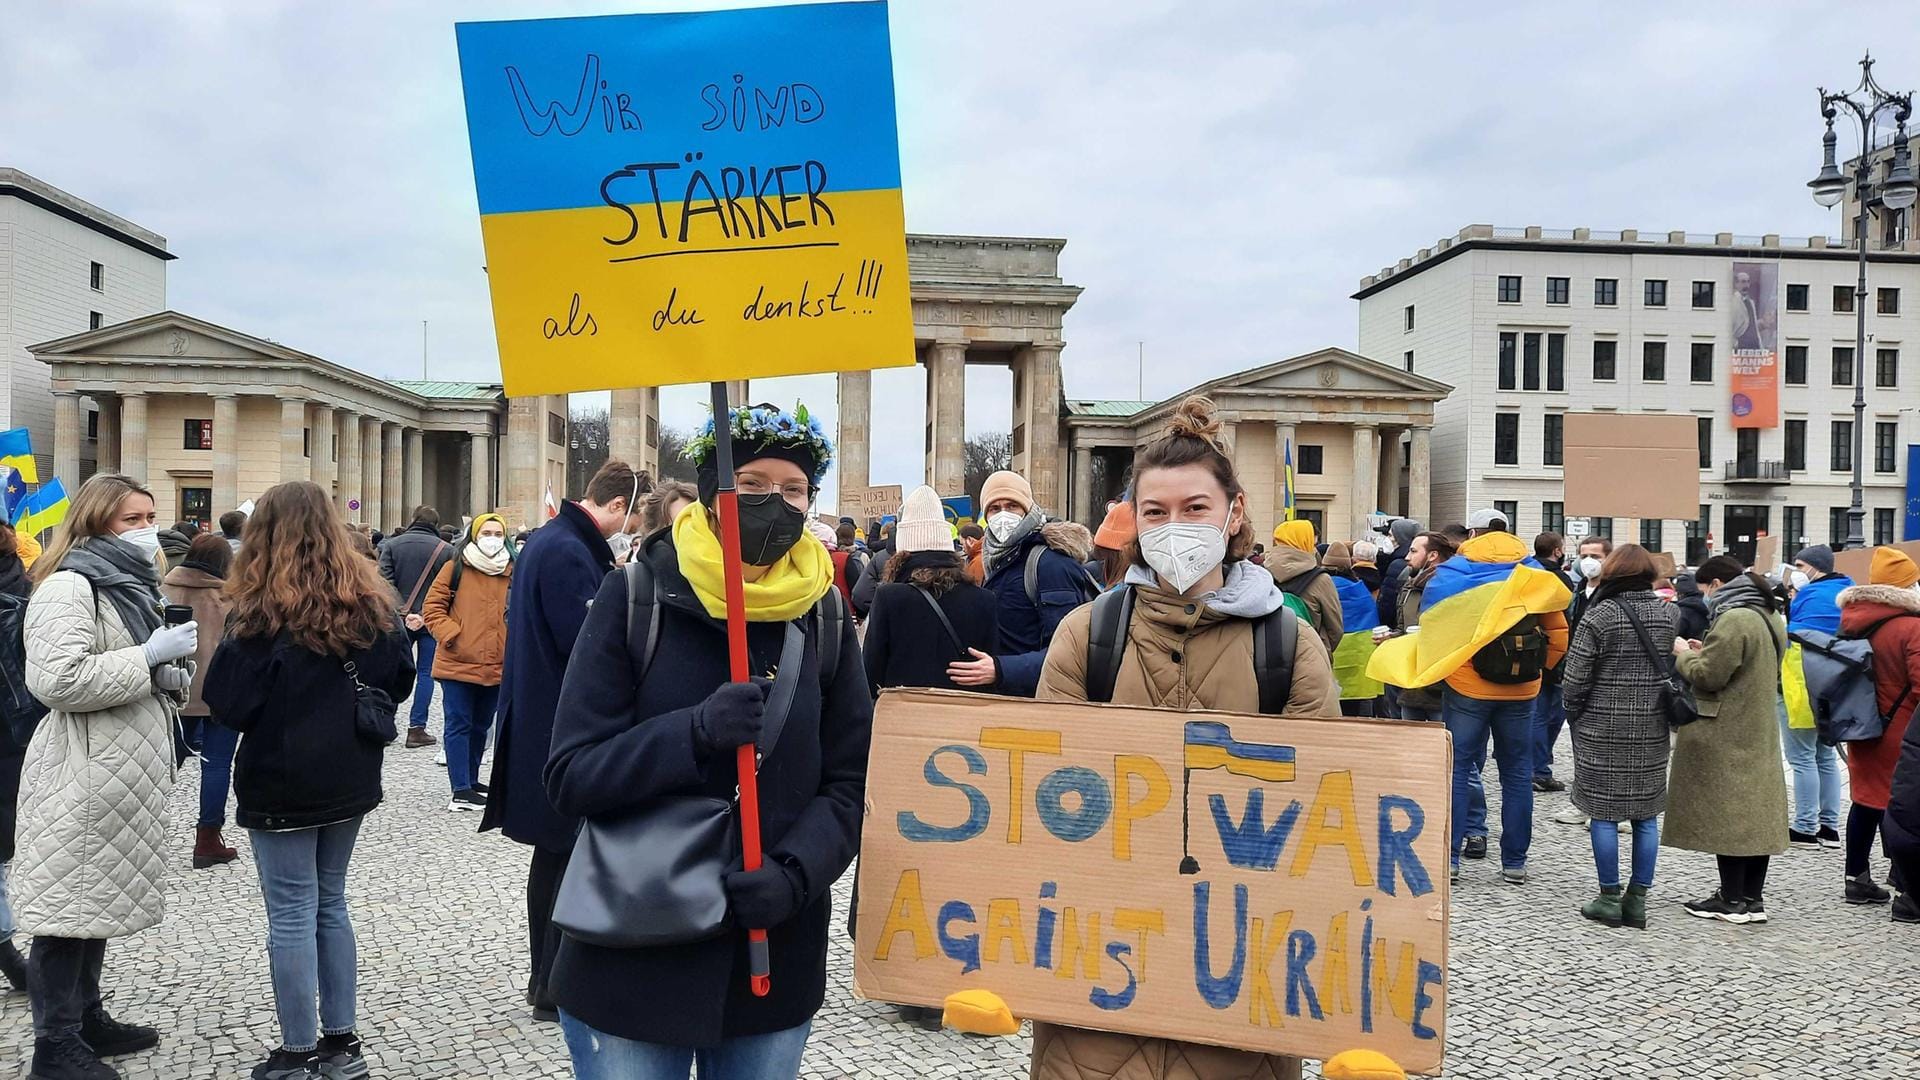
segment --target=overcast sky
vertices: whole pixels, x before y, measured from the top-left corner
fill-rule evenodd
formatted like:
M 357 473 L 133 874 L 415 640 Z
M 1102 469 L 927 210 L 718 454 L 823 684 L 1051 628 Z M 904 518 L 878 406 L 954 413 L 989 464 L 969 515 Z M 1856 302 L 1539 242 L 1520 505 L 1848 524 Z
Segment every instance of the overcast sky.
M 1062 276 L 1086 290 L 1065 324 L 1068 397 L 1134 397 L 1136 341 L 1146 343 L 1145 395 L 1156 400 L 1211 377 L 1329 345 L 1354 346 L 1358 279 L 1469 223 L 1838 236 L 1837 212 L 1818 209 L 1803 186 L 1818 166 L 1817 84 L 1854 86 L 1859 56 L 1871 45 L 1881 80 L 1897 89 L 1920 85 L 1920 49 L 1909 5 L 1661 4 L 1399 4 L 1074 0 L 894 0 L 891 18 L 908 228 L 913 231 L 1066 237 Z M 168 306 L 388 378 L 421 377 L 421 320 L 428 320 L 427 368 L 435 378 L 499 380 L 452 29 L 453 21 L 731 6 L 680 2 L 271 3 L 263 0 L 109 3 L 0 0 L 0 165 L 16 166 L 167 236 L 171 251 Z M 873 483 L 921 481 L 923 372 L 902 368 L 875 376 Z M 1005 369 L 985 368 L 969 378 L 968 430 L 1006 430 L 1010 386 Z M 830 376 L 757 383 L 755 397 L 788 402 L 798 394 L 830 416 Z M 669 390 L 663 423 L 687 427 L 701 415 L 694 390 Z

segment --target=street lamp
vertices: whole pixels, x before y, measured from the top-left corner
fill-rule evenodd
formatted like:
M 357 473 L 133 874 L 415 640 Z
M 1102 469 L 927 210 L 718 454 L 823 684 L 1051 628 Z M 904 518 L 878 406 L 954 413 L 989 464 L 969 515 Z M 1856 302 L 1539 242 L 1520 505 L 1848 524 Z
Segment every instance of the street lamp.
M 1836 165 L 1834 119 L 1843 106 L 1858 122 L 1861 148 L 1852 180 L 1858 205 L 1854 239 L 1858 250 L 1858 276 L 1855 294 L 1856 336 L 1853 365 L 1854 380 L 1852 477 L 1846 548 L 1865 547 L 1863 473 L 1866 346 L 1867 250 L 1870 190 L 1874 190 L 1883 206 L 1897 214 L 1913 205 L 1919 192 L 1909 160 L 1906 123 L 1912 112 L 1911 93 L 1892 93 L 1879 86 L 1872 75 L 1873 62 L 1869 54 L 1860 63 L 1863 78 L 1853 91 L 1829 93 L 1820 87 L 1820 107 L 1826 122 L 1821 170 L 1808 184 L 1814 200 L 1823 207 L 1832 207 L 1842 200 L 1849 180 Z M 1876 188 L 1871 178 L 1869 156 L 1874 147 L 1875 124 L 1881 113 L 1891 111 L 1896 127 L 1891 166 Z

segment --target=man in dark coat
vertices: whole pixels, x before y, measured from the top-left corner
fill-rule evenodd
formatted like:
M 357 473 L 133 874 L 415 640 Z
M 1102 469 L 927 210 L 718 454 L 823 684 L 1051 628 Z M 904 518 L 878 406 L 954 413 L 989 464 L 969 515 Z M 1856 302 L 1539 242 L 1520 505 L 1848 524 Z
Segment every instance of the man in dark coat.
M 557 1019 L 545 982 L 560 935 L 549 926 L 553 900 L 573 845 L 577 822 L 557 812 L 549 802 L 543 780 L 563 677 L 590 604 L 615 564 L 609 538 L 641 529 L 641 497 L 652 489 L 651 478 L 616 460 L 605 463 L 590 481 L 583 500 L 563 502 L 557 516 L 532 533 L 519 554 L 508 597 L 508 631 L 500 697 L 499 727 L 482 831 L 498 828 L 509 838 L 533 848 L 527 886 L 531 976 L 527 997 L 541 1020 Z
M 432 506 L 417 506 L 410 527 L 379 545 L 378 560 L 380 571 L 406 605 L 403 616 L 414 649 L 417 672 L 405 745 L 410 748 L 432 745 L 437 741 L 426 729 L 434 687 L 432 671 L 437 644 L 423 623 L 422 606 L 434 577 L 452 556 L 454 549 L 440 537 L 440 516 Z
M 1378 562 L 1382 570 L 1381 583 L 1378 592 L 1378 611 L 1381 624 L 1396 628 L 1399 615 L 1398 595 L 1411 575 L 1407 565 L 1407 558 L 1413 538 L 1424 531 L 1420 522 L 1410 518 L 1397 518 L 1389 525 L 1389 534 L 1394 543 L 1393 551 L 1381 554 Z

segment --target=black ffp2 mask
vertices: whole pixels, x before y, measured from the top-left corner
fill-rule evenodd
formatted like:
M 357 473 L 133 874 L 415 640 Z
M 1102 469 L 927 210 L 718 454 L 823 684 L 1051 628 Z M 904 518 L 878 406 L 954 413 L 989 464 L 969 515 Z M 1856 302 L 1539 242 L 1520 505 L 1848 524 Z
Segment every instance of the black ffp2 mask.
M 743 562 L 757 566 L 770 566 L 784 556 L 805 534 L 806 512 L 796 509 L 776 491 L 761 495 L 737 495 L 740 523 L 740 542 Z

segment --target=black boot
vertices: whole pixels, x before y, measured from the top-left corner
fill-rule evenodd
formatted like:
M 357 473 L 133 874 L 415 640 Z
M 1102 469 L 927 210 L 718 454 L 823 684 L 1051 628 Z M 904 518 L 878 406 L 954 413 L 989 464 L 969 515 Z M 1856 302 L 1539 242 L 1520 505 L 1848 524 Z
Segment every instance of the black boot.
M 85 1014 L 79 1034 L 80 1038 L 100 1058 L 123 1055 L 151 1049 L 159 1043 L 159 1034 L 156 1028 L 125 1023 L 112 1019 L 101 1006 L 96 1006 Z
M 120 1080 L 121 1073 L 99 1059 L 77 1035 L 68 1032 L 62 1036 L 35 1038 L 29 1080 Z
M 11 941 L 0 942 L 0 971 L 15 993 L 26 993 L 28 988 L 25 959 Z
M 1891 921 L 1900 923 L 1920 924 L 1920 903 L 1912 893 L 1901 892 L 1891 903 Z
M 1844 899 L 1846 903 L 1857 905 L 1887 903 L 1893 896 L 1873 880 L 1870 870 L 1855 876 L 1847 877 L 1845 881 Z

